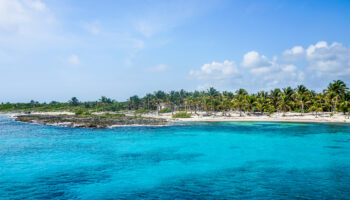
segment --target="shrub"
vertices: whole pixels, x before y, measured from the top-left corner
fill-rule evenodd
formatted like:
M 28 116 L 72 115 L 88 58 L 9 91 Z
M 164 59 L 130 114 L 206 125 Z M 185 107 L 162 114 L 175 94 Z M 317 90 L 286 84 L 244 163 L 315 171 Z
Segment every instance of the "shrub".
M 149 110 L 145 109 L 139 109 L 135 111 L 135 114 L 146 114 L 150 112 Z
M 172 110 L 169 108 L 164 108 L 160 110 L 159 113 L 170 113 Z
M 182 112 L 178 112 L 180 113 L 177 113 L 173 115 L 172 114 L 172 118 L 190 118 L 192 114 L 190 113 Z
M 125 114 L 118 114 L 120 113 L 116 114 L 106 113 L 102 115 L 99 115 L 99 117 L 104 118 L 121 118 L 125 117 Z
M 75 115 L 82 115 L 84 112 L 85 111 L 81 108 L 76 109 L 74 111 Z
M 333 117 L 334 115 L 334 113 L 332 111 L 330 114 L 330 117 Z
M 81 115 L 87 116 L 91 116 L 91 112 L 87 111 L 83 112 Z

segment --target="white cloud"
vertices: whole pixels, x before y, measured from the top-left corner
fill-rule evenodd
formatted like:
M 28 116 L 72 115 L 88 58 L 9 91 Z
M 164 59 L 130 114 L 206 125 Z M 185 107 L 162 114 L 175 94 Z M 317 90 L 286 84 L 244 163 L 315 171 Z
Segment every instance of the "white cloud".
M 311 56 L 317 49 L 327 48 L 328 46 L 327 42 L 323 41 L 321 41 L 319 42 L 314 45 L 310 45 L 306 51 L 307 55 L 307 56 Z
M 249 88 L 256 88 L 267 89 L 273 87 L 280 87 L 299 84 L 309 81 L 309 83 L 317 83 L 337 79 L 341 79 L 346 81 L 350 81 L 350 48 L 335 42 L 330 45 L 323 41 L 321 41 L 306 48 L 299 46 L 295 46 L 282 52 L 280 58 L 276 57 L 269 59 L 255 51 L 250 51 L 244 55 L 240 66 L 236 66 L 233 61 L 229 62 L 219 63 L 214 62 L 210 64 L 203 65 L 200 70 L 191 70 L 189 74 L 198 79 L 214 82 L 212 81 L 221 82 L 230 78 L 230 82 L 225 81 L 227 84 L 238 83 L 244 84 Z M 240 76 L 232 76 L 235 74 L 240 74 Z M 207 84 L 202 82 L 201 85 Z
M 285 50 L 282 55 L 282 60 L 285 61 L 289 62 L 293 62 L 305 59 L 305 51 L 303 47 L 301 46 L 294 46 L 293 48 Z
M 74 54 L 70 55 L 72 56 L 69 56 L 67 60 L 69 64 L 76 66 L 79 66 L 81 64 L 80 60 L 78 56 Z
M 247 53 L 243 56 L 242 66 L 247 67 L 256 67 L 260 66 L 261 67 L 265 66 L 270 65 L 270 63 L 266 57 L 262 55 L 260 56 L 258 52 L 254 51 L 251 51 Z
M 334 79 L 346 76 L 350 76 L 350 48 L 348 48 L 339 43 L 334 42 L 330 45 L 324 41 L 320 41 L 313 45 L 311 45 L 305 49 L 301 46 L 297 46 L 283 52 L 281 60 L 287 62 L 296 62 L 301 61 L 306 63 L 307 68 L 305 69 L 314 75 L 319 76 L 319 77 L 323 76 Z
M 332 78 L 339 78 L 350 77 L 350 48 L 346 47 L 339 43 L 333 43 L 329 45 L 325 42 L 319 42 L 315 45 L 310 45 L 307 50 L 307 54 L 308 70 L 315 72 L 317 76 L 324 76 Z
M 251 73 L 255 75 L 264 74 L 271 72 L 272 68 L 270 67 L 261 67 L 257 68 L 254 68 L 250 70 L 250 74 Z
M 47 9 L 46 5 L 39 0 L 0 0 L 0 31 L 12 34 L 19 34 L 24 35 L 37 34 L 53 22 L 53 17 L 49 10 Z
M 213 62 L 208 64 L 204 64 L 199 70 L 191 70 L 189 75 L 197 79 L 208 80 L 215 80 L 226 79 L 231 78 L 237 75 L 238 75 L 239 72 L 235 63 L 232 61 L 225 60 L 223 63 L 217 62 Z
M 247 71 L 242 79 L 248 80 L 249 83 L 253 85 L 257 88 L 265 89 L 267 88 L 278 87 L 282 84 L 283 85 L 292 85 L 299 82 L 303 81 L 304 76 L 301 74 L 304 73 L 294 65 L 290 64 L 285 64 L 279 63 L 275 60 L 268 60 L 266 57 L 268 65 L 262 66 L 257 65 L 251 68 Z

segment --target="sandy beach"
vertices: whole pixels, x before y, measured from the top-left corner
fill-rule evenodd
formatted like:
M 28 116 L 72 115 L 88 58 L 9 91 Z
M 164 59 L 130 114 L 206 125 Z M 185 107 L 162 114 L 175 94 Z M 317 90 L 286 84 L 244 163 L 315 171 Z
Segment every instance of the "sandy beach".
M 191 122 L 202 121 L 258 121 L 272 121 L 295 122 L 328 122 L 349 123 L 350 121 L 347 115 L 341 113 L 337 113 L 332 116 L 331 117 L 331 113 L 318 113 L 317 116 L 313 113 L 303 113 L 305 114 L 291 112 L 283 113 L 274 113 L 268 117 L 266 114 L 254 113 L 242 113 L 242 116 L 240 116 L 239 112 L 228 112 L 224 115 L 220 112 L 211 113 L 209 115 L 205 112 L 197 112 L 196 115 L 193 111 L 191 118 L 181 118 L 173 119 L 171 113 L 162 114 L 152 113 L 142 115 L 148 117 L 162 118 L 167 119 L 173 121 L 187 121 Z
M 155 117 L 164 118 L 169 120 L 189 122 L 204 121 L 212 122 L 219 121 L 270 121 L 293 122 L 324 122 L 349 123 L 350 121 L 347 115 L 341 113 L 337 113 L 332 116 L 331 117 L 331 113 L 318 113 L 316 118 L 315 113 L 305 113 L 301 115 L 300 113 L 289 112 L 285 113 L 275 113 L 269 116 L 265 114 L 255 113 L 242 113 L 242 116 L 240 116 L 239 112 L 227 112 L 224 117 L 221 112 L 212 113 L 208 116 L 206 112 L 198 112 L 197 114 L 193 113 L 192 114 L 191 118 L 181 118 L 173 119 L 170 113 L 157 115 L 156 113 L 148 114 L 143 116 Z
M 141 116 L 148 117 L 165 119 L 171 122 L 177 122 L 175 121 L 184 122 L 197 122 L 204 121 L 209 122 L 228 121 L 269 121 L 292 122 L 323 122 L 346 123 L 350 123 L 350 118 L 342 113 L 336 113 L 331 116 L 331 113 L 318 113 L 316 118 L 315 113 L 303 113 L 305 114 L 291 112 L 283 113 L 274 113 L 269 116 L 265 114 L 257 113 L 242 113 L 242 116 L 240 116 L 239 112 L 226 112 L 224 116 L 223 113 L 219 112 L 205 113 L 207 112 L 197 112 L 197 115 L 193 112 L 191 118 L 172 118 L 172 113 L 163 113 L 157 114 L 157 112 L 150 112 Z M 74 115 L 74 113 L 66 111 L 60 112 L 33 112 L 30 114 L 47 115 Z M 17 115 L 25 114 L 23 113 L 8 113 L 2 112 L 1 114 L 8 114 L 14 117 Z M 135 114 L 131 112 L 121 112 L 129 116 L 134 116 Z M 105 112 L 92 113 L 98 115 L 105 114 Z

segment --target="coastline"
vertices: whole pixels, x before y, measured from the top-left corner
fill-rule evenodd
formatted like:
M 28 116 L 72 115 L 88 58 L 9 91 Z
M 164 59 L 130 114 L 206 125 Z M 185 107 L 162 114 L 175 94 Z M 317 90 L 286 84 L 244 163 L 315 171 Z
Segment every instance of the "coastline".
M 275 122 L 316 123 L 350 123 L 348 116 L 341 113 L 337 113 L 333 114 L 324 112 L 322 113 L 318 113 L 318 117 L 313 113 L 303 113 L 305 114 L 291 112 L 283 113 L 274 113 L 269 116 L 259 113 L 242 113 L 241 117 L 239 112 L 233 111 L 224 114 L 220 112 L 213 112 L 209 114 L 205 112 L 197 112 L 197 114 L 193 113 L 190 118 L 172 118 L 172 114 L 170 113 L 157 114 L 157 112 L 152 112 L 140 115 L 140 116 L 144 118 L 164 120 L 169 124 L 176 122 L 255 122 Z M 44 123 L 33 120 L 33 122 L 29 120 L 25 122 L 32 123 L 37 123 L 46 125 L 90 128 L 89 126 L 85 126 L 80 123 L 73 123 L 80 116 L 75 116 L 73 112 L 61 111 L 59 112 L 32 112 L 31 115 L 38 116 L 46 116 L 49 118 L 56 116 L 65 115 L 70 118 L 62 121 L 58 120 L 54 123 Z M 134 124 L 119 122 L 115 124 L 108 122 L 108 126 L 96 127 L 99 128 L 104 128 L 128 126 L 162 126 L 166 125 L 157 123 L 153 124 L 148 122 L 138 122 Z M 23 121 L 18 119 L 18 116 L 22 116 L 26 114 L 18 112 L 0 112 L 0 114 L 6 114 L 18 121 Z M 131 111 L 121 112 L 129 118 L 136 115 Z M 100 115 L 107 114 L 104 112 L 97 113 L 94 113 L 95 117 Z
M 299 113 L 290 112 L 284 113 L 274 113 L 269 116 L 265 114 L 255 113 L 244 113 L 240 116 L 239 112 L 228 112 L 225 114 L 230 116 L 225 116 L 220 112 L 213 113 L 207 117 L 205 112 L 198 112 L 198 115 L 194 115 L 190 118 L 180 118 L 172 119 L 170 114 L 163 114 L 158 117 L 170 120 L 184 122 L 221 122 L 219 121 L 226 122 L 245 122 L 243 121 L 251 122 L 255 121 L 260 122 L 266 121 L 275 122 L 298 122 L 321 123 L 350 123 L 350 119 L 348 119 L 348 116 L 341 113 L 336 113 L 331 116 L 329 112 L 318 113 L 317 119 L 314 113 L 305 113 L 302 115 Z M 155 116 L 154 114 L 148 116 Z

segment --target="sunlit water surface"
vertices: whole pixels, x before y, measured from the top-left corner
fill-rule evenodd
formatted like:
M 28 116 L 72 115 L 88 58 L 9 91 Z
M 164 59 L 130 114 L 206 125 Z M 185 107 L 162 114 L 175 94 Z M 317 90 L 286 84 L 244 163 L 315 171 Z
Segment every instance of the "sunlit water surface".
M 350 124 L 325 124 L 258 122 L 193 123 L 164 127 L 129 127 L 101 130 L 95 130 L 46 126 L 15 122 L 4 115 L 0 115 L 0 199 L 350 199 Z

